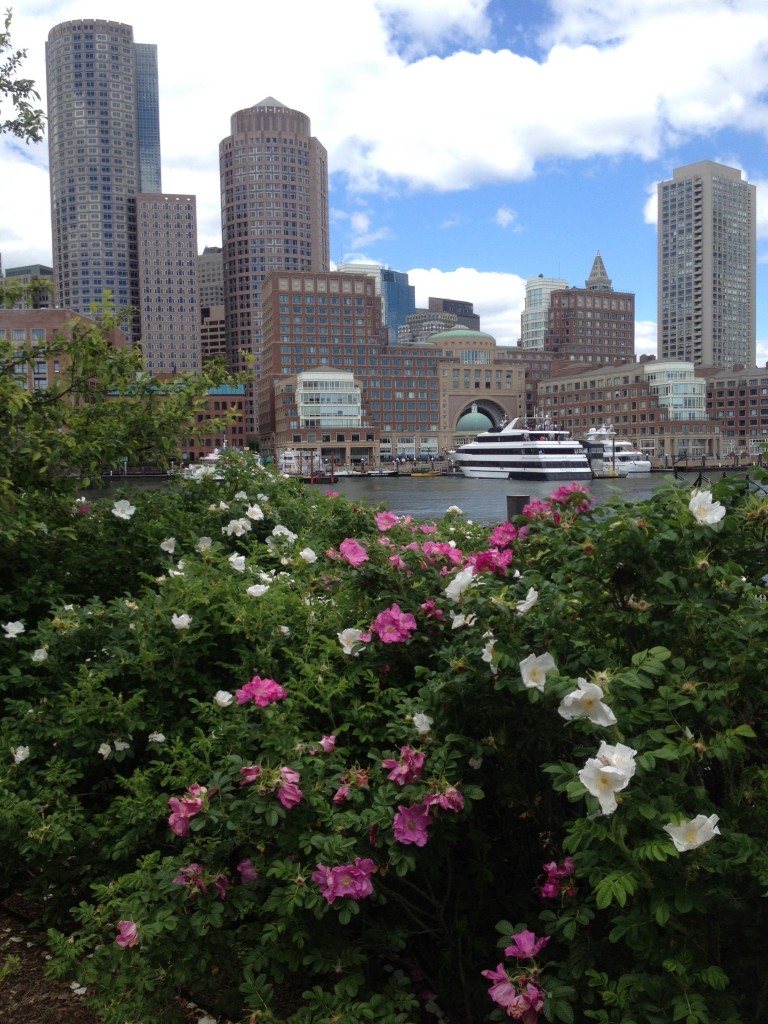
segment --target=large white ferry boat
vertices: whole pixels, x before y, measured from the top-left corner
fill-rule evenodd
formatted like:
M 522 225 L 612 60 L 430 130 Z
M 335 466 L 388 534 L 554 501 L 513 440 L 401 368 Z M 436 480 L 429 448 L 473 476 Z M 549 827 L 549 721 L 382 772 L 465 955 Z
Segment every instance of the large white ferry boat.
M 590 428 L 587 436 L 581 441 L 593 466 L 601 460 L 605 468 L 612 468 L 621 475 L 651 472 L 651 463 L 646 454 L 635 448 L 629 440 L 617 438 L 611 424 L 605 424 L 599 428 Z
M 547 422 L 531 425 L 518 418 L 505 425 L 482 432 L 471 441 L 448 453 L 451 460 L 466 477 L 486 479 L 537 480 L 568 482 L 591 479 L 592 474 L 585 450 L 579 442 L 573 439 L 568 431 L 558 429 Z

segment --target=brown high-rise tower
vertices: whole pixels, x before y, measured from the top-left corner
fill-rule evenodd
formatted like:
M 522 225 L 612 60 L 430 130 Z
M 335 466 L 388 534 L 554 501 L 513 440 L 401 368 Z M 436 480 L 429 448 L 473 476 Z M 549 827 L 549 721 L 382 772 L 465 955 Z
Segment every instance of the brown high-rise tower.
M 225 307 L 228 355 L 232 370 L 245 370 L 252 355 L 256 380 L 260 373 L 260 303 L 262 284 L 272 271 L 327 271 L 329 267 L 329 219 L 327 154 L 323 146 L 311 134 L 309 117 L 269 97 L 252 107 L 236 112 L 231 118 L 231 135 L 220 142 L 220 161 Z M 258 408 L 249 404 L 247 415 L 249 433 L 257 429 Z

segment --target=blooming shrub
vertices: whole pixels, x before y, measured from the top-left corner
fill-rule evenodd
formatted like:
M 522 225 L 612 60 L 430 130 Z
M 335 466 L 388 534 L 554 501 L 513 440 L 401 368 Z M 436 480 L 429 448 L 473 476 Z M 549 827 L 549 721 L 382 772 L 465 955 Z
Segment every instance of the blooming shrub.
M 180 990 L 230 1020 L 412 1024 L 493 1020 L 730 1024 L 765 1019 L 767 994 L 761 981 L 766 855 L 766 535 L 768 504 L 763 491 L 729 479 L 693 494 L 672 483 L 647 502 L 593 507 L 582 486 L 563 489 L 492 532 L 466 522 L 458 509 L 425 533 L 422 524 L 303 488 L 232 459 L 221 481 L 203 477 L 164 494 L 129 495 L 130 518 L 113 515 L 114 502 L 93 502 L 85 514 L 51 505 L 49 535 L 70 538 L 47 588 L 35 596 L 24 579 L 3 597 L 0 666 L 5 711 L 0 726 L 0 829 L 4 838 L 4 886 L 38 899 L 51 933 L 52 972 L 81 982 L 106 1024 L 179 1019 L 172 996 Z M 125 577 L 114 574 L 115 556 L 127 559 Z

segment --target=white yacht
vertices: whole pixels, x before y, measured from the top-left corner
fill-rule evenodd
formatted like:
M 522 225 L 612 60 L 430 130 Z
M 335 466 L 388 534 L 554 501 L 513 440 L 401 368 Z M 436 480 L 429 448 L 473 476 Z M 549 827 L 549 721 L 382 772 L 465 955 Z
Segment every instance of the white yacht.
M 580 442 L 587 451 L 588 457 L 594 468 L 600 460 L 606 470 L 614 469 L 621 476 L 637 473 L 651 473 L 651 464 L 645 453 L 635 448 L 629 440 L 617 438 L 611 424 L 605 424 L 599 428 L 590 428 L 587 437 Z
M 450 459 L 466 477 L 488 479 L 532 480 L 558 481 L 564 483 L 590 479 L 592 474 L 585 450 L 579 442 L 573 439 L 568 431 L 558 429 L 548 422 L 531 425 L 518 418 L 505 425 L 481 432 L 471 441 L 448 453 Z

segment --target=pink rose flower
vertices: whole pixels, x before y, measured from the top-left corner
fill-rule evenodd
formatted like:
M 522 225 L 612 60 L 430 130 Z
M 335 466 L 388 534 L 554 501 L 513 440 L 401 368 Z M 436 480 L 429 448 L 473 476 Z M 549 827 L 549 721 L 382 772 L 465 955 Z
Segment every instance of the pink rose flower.
M 348 537 L 340 544 L 339 549 L 342 558 L 348 562 L 351 566 L 356 567 L 369 560 L 369 557 L 365 548 L 357 541 Z
M 416 753 L 405 745 L 401 750 L 399 759 L 384 759 L 381 763 L 382 768 L 391 769 L 386 777 L 390 780 L 397 782 L 400 786 L 415 782 L 421 775 L 426 757 L 425 753 Z
M 243 786 L 250 784 L 258 780 L 261 774 L 261 768 L 257 764 L 240 768 L 241 780 L 240 785 Z
M 318 863 L 316 871 L 312 873 L 311 878 L 319 887 L 326 901 L 331 904 L 338 898 L 362 899 L 370 895 L 373 890 L 371 875 L 376 867 L 374 861 L 368 858 L 364 859 L 356 857 L 355 863 L 331 868 Z
M 394 602 L 391 607 L 381 612 L 376 618 L 371 627 L 371 631 L 377 634 L 382 643 L 400 643 L 409 640 L 412 632 L 416 630 L 417 624 L 413 615 L 402 612 L 398 604 Z
M 504 950 L 505 956 L 521 959 L 527 959 L 532 958 L 546 946 L 550 940 L 550 936 L 545 936 L 539 939 L 536 938 L 535 934 L 527 930 L 525 930 L 512 936 L 513 943 Z
M 302 793 L 297 784 L 300 780 L 300 774 L 294 770 L 285 766 L 280 769 L 281 780 L 278 784 L 278 791 L 277 796 L 280 803 L 287 809 L 296 805 L 302 800 Z
M 182 837 L 190 836 L 189 820 L 203 810 L 204 802 L 201 796 L 194 795 L 177 798 L 173 797 L 168 799 L 168 804 L 172 812 L 168 819 L 169 826 L 174 833 Z M 205 789 L 196 784 L 189 788 L 188 792 L 205 793 Z
M 387 511 L 380 511 L 375 514 L 374 519 L 378 529 L 383 532 L 387 531 L 397 524 L 400 518 L 394 513 Z
M 424 799 L 424 805 L 428 807 L 437 806 L 445 810 L 457 813 L 463 809 L 464 805 L 464 798 L 457 788 L 453 786 L 449 786 L 441 793 L 431 794 Z
M 241 884 L 247 884 L 256 882 L 259 876 L 254 867 L 252 862 L 249 858 L 245 858 L 237 864 L 237 871 L 239 872 Z
M 263 679 L 258 676 L 254 676 L 251 681 L 236 692 L 237 702 L 240 706 L 252 700 L 257 706 L 263 707 L 280 700 L 285 699 L 287 692 L 284 688 L 271 679 Z
M 189 891 L 188 896 L 195 896 L 198 892 L 207 893 L 207 888 L 203 875 L 203 869 L 201 865 L 197 863 L 191 863 L 180 870 L 179 874 L 171 880 L 173 884 L 189 886 Z
M 124 948 L 132 947 L 138 945 L 139 941 L 138 930 L 137 924 L 131 920 L 122 920 L 117 922 L 118 934 L 115 939 L 115 943 Z
M 393 833 L 396 840 L 406 845 L 415 845 L 421 847 L 427 844 L 427 831 L 432 823 L 428 807 L 418 804 L 409 807 L 399 805 L 393 821 Z
M 488 543 L 489 547 L 500 548 L 506 547 L 517 539 L 518 535 L 518 528 L 508 521 L 497 526 L 488 538 Z

